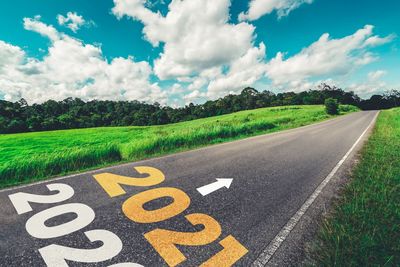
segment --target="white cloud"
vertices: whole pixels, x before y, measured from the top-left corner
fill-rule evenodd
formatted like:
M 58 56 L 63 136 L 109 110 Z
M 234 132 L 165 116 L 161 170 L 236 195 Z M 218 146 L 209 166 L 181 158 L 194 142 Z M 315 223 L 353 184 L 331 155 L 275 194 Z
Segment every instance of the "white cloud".
M 207 0 L 173 1 L 168 5 L 168 11 L 165 16 L 148 8 L 146 0 L 114 0 L 113 13 L 119 18 L 127 16 L 141 22 L 144 26 L 143 33 L 145 38 L 155 47 L 163 44 L 163 51 L 154 62 L 154 71 L 161 80 L 174 79 L 187 85 L 180 87 L 188 92 L 184 97 L 185 102 L 208 98 L 214 99 L 229 93 L 235 93 L 247 86 L 253 85 L 258 79 L 262 78 L 265 72 L 265 46 L 262 42 L 258 47 L 254 44 L 255 34 L 255 27 L 249 23 L 243 22 L 235 24 L 229 22 L 230 18 L 229 10 L 231 4 L 231 0 Z
M 214 99 L 225 96 L 227 93 L 234 94 L 238 93 L 246 87 L 251 86 L 265 75 L 266 65 L 264 62 L 265 56 L 265 46 L 262 42 L 259 46 L 251 49 L 244 55 L 233 62 L 227 67 L 225 71 L 220 67 L 211 68 L 203 71 L 195 77 L 182 79 L 179 82 L 188 83 L 188 86 L 184 87 L 180 84 L 175 84 L 170 91 L 170 94 L 174 94 L 178 92 L 182 94 L 186 104 L 193 102 L 197 103 L 199 100 Z
M 288 15 L 292 11 L 300 6 L 304 4 L 310 4 L 315 0 L 251 0 L 249 4 L 249 8 L 247 12 L 242 12 L 239 16 L 239 20 L 242 21 L 246 20 L 253 21 L 258 19 L 264 15 L 269 14 L 276 10 L 279 19 Z
M 255 27 L 247 23 L 232 24 L 228 22 L 229 16 L 230 0 L 207 0 L 173 1 L 169 4 L 166 16 L 153 12 L 147 8 L 145 0 L 114 0 L 115 6 L 112 11 L 118 18 L 128 16 L 143 23 L 144 27 L 143 31 L 145 38 L 154 46 L 164 43 L 163 51 L 160 56 L 155 62 L 155 72 L 160 79 L 182 78 L 197 75 L 205 70 L 229 64 L 246 54 L 253 47 L 254 33 Z
M 236 24 L 229 22 L 229 11 L 231 0 L 216 1 L 210 0 L 172 1 L 169 5 L 165 15 L 151 10 L 146 0 L 114 0 L 113 14 L 120 18 L 126 16 L 141 22 L 144 26 L 143 30 L 144 38 L 155 47 L 163 44 L 163 50 L 159 57 L 154 62 L 154 70 L 159 79 L 163 80 L 174 79 L 178 82 L 183 84 L 179 89 L 188 91 L 184 96 L 185 101 L 194 101 L 196 97 L 213 99 L 231 93 L 237 93 L 245 87 L 254 85 L 257 81 L 266 76 L 271 80 L 274 87 L 289 89 L 309 89 L 315 82 L 349 74 L 354 70 L 377 60 L 378 56 L 369 50 L 372 48 L 389 42 L 395 37 L 391 35 L 383 38 L 373 35 L 373 26 L 368 25 L 349 36 L 339 39 L 333 39 L 327 34 L 322 35 L 320 39 L 296 55 L 286 59 L 284 53 L 279 53 L 268 64 L 265 59 L 266 53 L 263 42 L 257 46 L 254 42 L 255 36 L 255 29 L 253 25 L 243 22 Z M 287 15 L 302 4 L 311 4 L 313 0 L 282 0 L 278 1 L 252 0 L 249 5 L 249 12 L 241 14 L 241 20 L 254 20 L 265 14 L 276 11 L 279 17 Z
M 316 78 L 327 75 L 331 76 L 340 76 L 348 74 L 358 67 L 368 64 L 376 60 L 378 57 L 367 49 L 385 43 L 382 41 L 379 42 L 370 40 L 383 40 L 388 38 L 381 38 L 377 36 L 373 36 L 373 26 L 368 25 L 353 34 L 340 39 L 331 39 L 328 33 L 322 35 L 319 40 L 304 49 L 299 53 L 287 59 L 284 59 L 284 54 L 280 52 L 268 63 L 267 70 L 267 75 L 273 82 L 276 85 L 286 86 L 293 82 L 303 82 L 310 78 Z
M 22 63 L 25 56 L 25 54 L 23 50 L 18 47 L 12 45 L 0 40 L 0 74 L 5 72 L 10 66 L 14 66 Z
M 216 77 L 212 79 L 208 87 L 208 91 L 207 95 L 212 98 L 224 96 L 227 92 L 238 93 L 246 87 L 251 86 L 257 81 L 265 75 L 266 69 L 266 65 L 264 62 L 266 52 L 265 46 L 262 42 L 259 47 L 255 47 L 251 49 L 244 55 L 233 62 L 230 67 L 228 72 L 225 74 L 221 74 Z
M 356 82 L 350 83 L 347 87 L 346 85 L 346 90 L 353 91 L 361 97 L 364 98 L 369 98 L 371 95 L 376 94 L 381 94 L 385 92 L 386 91 L 390 90 L 389 85 L 384 81 L 380 79 L 386 74 L 386 71 L 381 70 L 377 70 L 379 71 L 369 72 L 367 76 L 369 78 L 362 82 Z
M 0 88 L 6 100 L 15 101 L 22 97 L 31 102 L 42 102 L 49 99 L 61 100 L 68 97 L 79 97 L 86 100 L 93 99 L 135 100 L 146 101 L 158 101 L 165 104 L 166 96 L 161 90 L 157 83 L 153 83 L 149 81 L 152 71 L 151 66 L 146 62 L 135 62 L 133 58 L 116 58 L 109 62 L 103 57 L 101 49 L 96 46 L 88 44 L 58 32 L 52 26 L 42 23 L 37 16 L 35 19 L 24 18 L 24 25 L 26 29 L 34 31 L 46 36 L 52 41 L 48 50 L 48 54 L 41 60 L 28 57 L 21 48 L 0 41 Z
M 369 81 L 374 81 L 378 80 L 384 76 L 385 76 L 387 72 L 383 70 L 378 70 L 376 71 L 370 72 L 368 73 L 368 77 Z
M 185 99 L 185 104 L 194 103 L 200 99 L 206 97 L 206 94 L 199 91 L 199 90 L 195 90 L 188 94 L 183 96 L 184 101 Z
M 397 88 L 398 86 L 389 85 L 387 82 L 382 79 L 387 73 L 387 71 L 382 70 L 378 70 L 369 72 L 363 80 L 359 81 L 351 81 L 347 78 L 344 77 L 340 79 L 332 79 L 332 78 L 321 80 L 317 80 L 312 82 L 306 81 L 293 82 L 289 84 L 286 88 L 298 92 L 307 90 L 312 89 L 316 90 L 321 89 L 321 84 L 326 84 L 337 87 L 342 88 L 347 91 L 352 91 L 362 98 L 367 99 L 374 94 L 381 94 L 394 88 Z
M 378 36 L 373 36 L 369 38 L 365 41 L 365 46 L 372 46 L 370 47 L 379 46 L 388 43 L 392 41 L 396 38 L 396 36 L 395 34 L 391 34 L 386 37 L 382 38 Z
M 89 26 L 94 24 L 93 20 L 88 22 L 82 17 L 84 16 L 79 15 L 75 12 L 68 12 L 66 16 L 64 16 L 60 14 L 57 16 L 57 20 L 59 24 L 59 25 L 64 26 L 68 28 L 75 33 L 83 26 Z
M 52 26 L 48 25 L 45 24 L 40 21 L 41 17 L 38 15 L 39 16 L 35 16 L 35 18 L 24 18 L 23 20 L 24 24 L 24 28 L 27 30 L 36 32 L 40 34 L 45 37 L 49 38 L 51 41 L 55 41 L 59 39 L 61 36 L 59 32 Z

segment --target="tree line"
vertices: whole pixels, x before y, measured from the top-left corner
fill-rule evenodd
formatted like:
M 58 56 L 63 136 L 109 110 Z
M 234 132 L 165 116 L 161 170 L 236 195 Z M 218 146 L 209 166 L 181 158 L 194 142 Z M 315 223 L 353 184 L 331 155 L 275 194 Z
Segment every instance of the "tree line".
M 78 98 L 68 98 L 62 101 L 49 100 L 41 104 L 35 104 L 29 105 L 24 99 L 14 102 L 0 100 L 0 133 L 16 133 L 68 129 L 110 126 L 143 126 L 167 124 L 226 114 L 248 109 L 288 105 L 309 105 L 324 104 L 325 100 L 329 98 L 335 99 L 341 104 L 355 105 L 364 110 L 385 109 L 400 106 L 400 91 L 393 90 L 381 95 L 374 95 L 369 99 L 363 100 L 353 92 L 348 92 L 336 87 L 322 84 L 318 90 L 310 90 L 298 93 L 293 92 L 275 93 L 268 91 L 260 92 L 253 88 L 246 88 L 238 95 L 231 94 L 217 100 L 211 100 L 199 105 L 191 104 L 178 108 L 163 106 L 157 103 L 152 104 L 136 101 L 104 101 L 94 100 L 86 102 Z

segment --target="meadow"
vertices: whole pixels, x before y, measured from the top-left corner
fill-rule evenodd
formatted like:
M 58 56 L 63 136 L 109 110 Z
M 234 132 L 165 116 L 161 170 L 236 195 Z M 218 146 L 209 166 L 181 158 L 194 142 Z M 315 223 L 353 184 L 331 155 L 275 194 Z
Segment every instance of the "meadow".
M 134 127 L 110 127 L 15 134 L 6 134 L 0 135 L 0 187 L 7 187 L 33 181 L 99 167 L 147 158 L 190 149 L 202 146 L 229 141 L 241 138 L 293 128 L 324 120 L 334 117 L 326 114 L 324 107 L 320 105 L 308 106 L 288 106 L 250 110 L 219 116 L 160 126 Z M 357 111 L 357 107 L 349 106 L 340 106 L 341 114 Z
M 312 265 L 317 266 L 400 266 L 400 139 L 400 108 L 389 110 L 381 111 L 373 133 L 362 151 L 360 161 L 355 170 L 351 182 L 345 189 L 341 198 L 338 202 L 334 211 L 329 217 L 323 220 L 320 231 L 311 256 Z

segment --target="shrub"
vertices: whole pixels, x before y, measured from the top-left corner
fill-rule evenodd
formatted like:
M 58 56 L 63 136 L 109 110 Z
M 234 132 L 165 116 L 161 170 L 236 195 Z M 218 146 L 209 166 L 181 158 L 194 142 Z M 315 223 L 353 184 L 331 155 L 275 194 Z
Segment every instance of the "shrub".
M 339 114 L 339 105 L 336 99 L 330 98 L 329 98 L 325 100 L 325 107 L 327 114 L 331 115 L 335 115 Z
M 351 105 L 339 105 L 339 112 L 342 113 L 346 113 L 359 111 L 358 107 Z

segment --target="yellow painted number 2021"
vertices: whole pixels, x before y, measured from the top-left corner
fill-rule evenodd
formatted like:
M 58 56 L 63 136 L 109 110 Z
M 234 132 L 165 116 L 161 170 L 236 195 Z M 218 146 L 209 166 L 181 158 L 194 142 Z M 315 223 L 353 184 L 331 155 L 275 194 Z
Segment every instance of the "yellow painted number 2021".
M 135 167 L 136 171 L 141 174 L 148 174 L 149 176 L 145 178 L 140 178 L 128 177 L 114 174 L 110 173 L 104 173 L 93 176 L 97 181 L 103 188 L 107 192 L 110 197 L 114 197 L 122 195 L 126 193 L 124 189 L 120 186 L 122 185 L 143 187 L 156 185 L 162 183 L 165 179 L 164 174 L 159 170 L 155 168 L 149 167 Z
M 210 216 L 205 214 L 196 213 L 184 216 L 192 226 L 203 225 L 203 230 L 195 232 L 180 232 L 163 229 L 155 229 L 143 235 L 169 266 L 176 266 L 186 260 L 185 256 L 176 246 L 200 246 L 209 244 L 217 240 L 220 236 L 222 232 L 221 226 L 215 219 Z M 131 220 L 137 223 L 152 223 L 164 221 L 180 214 L 186 210 L 189 206 L 191 201 L 189 196 L 180 189 L 169 187 L 162 187 L 145 191 L 132 196 L 125 201 L 122 206 L 123 213 Z M 120 196 L 126 193 L 120 185 L 137 186 L 151 186 L 159 184 L 165 180 L 165 176 L 160 170 L 150 167 L 135 167 L 136 171 L 142 174 L 149 174 L 144 178 L 138 178 L 122 176 L 109 173 L 94 175 L 95 179 L 100 184 L 110 197 Z M 223 249 L 199 266 L 204 267 L 209 267 L 213 266 L 224 267 L 228 267 L 234 264 L 249 251 L 235 239 L 232 235 L 229 235 L 219 242 Z M 155 210 L 145 210 L 144 205 L 154 200 L 165 197 L 172 198 L 172 202 L 166 206 Z

